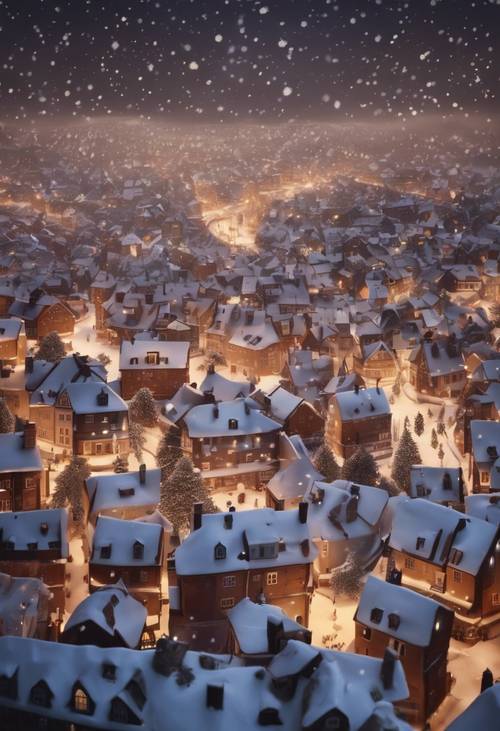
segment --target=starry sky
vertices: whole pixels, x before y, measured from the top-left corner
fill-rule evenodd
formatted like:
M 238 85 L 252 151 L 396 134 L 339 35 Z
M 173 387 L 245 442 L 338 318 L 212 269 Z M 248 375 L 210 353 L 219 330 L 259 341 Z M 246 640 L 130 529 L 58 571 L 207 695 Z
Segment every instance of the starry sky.
M 0 0 L 0 116 L 10 120 L 65 116 L 86 117 L 121 114 L 198 120 L 249 120 L 329 119 L 341 121 L 363 117 L 405 119 L 427 114 L 494 115 L 498 110 L 499 68 L 500 0 L 23 0 Z

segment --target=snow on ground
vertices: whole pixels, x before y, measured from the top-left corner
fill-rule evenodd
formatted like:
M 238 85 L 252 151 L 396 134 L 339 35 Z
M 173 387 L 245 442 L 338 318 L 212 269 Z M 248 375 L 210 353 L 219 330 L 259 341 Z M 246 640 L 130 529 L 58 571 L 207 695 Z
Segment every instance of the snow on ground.
M 88 355 L 96 359 L 100 353 L 105 353 L 111 360 L 110 364 L 106 366 L 108 373 L 108 381 L 113 381 L 119 377 L 119 347 L 104 340 L 97 339 L 95 329 L 95 310 L 94 305 L 89 305 L 89 311 L 86 316 L 77 322 L 74 333 L 70 340 L 72 348 L 72 352 L 78 352 L 83 355 Z

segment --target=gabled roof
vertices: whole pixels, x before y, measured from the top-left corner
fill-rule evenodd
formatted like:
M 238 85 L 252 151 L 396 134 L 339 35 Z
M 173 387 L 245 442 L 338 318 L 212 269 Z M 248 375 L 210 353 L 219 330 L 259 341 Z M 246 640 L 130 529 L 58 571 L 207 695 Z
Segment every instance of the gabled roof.
M 162 526 L 158 524 L 133 521 L 121 520 L 105 516 L 98 516 L 93 539 L 92 553 L 90 563 L 97 565 L 124 566 L 148 566 L 159 565 L 161 558 L 161 547 L 163 532 Z M 144 547 L 142 558 L 134 558 L 133 550 L 135 542 L 140 542 Z M 109 558 L 102 554 L 101 548 L 111 547 Z
M 190 438 L 232 436 L 238 436 L 254 434 L 263 434 L 279 430 L 282 427 L 280 423 L 266 416 L 249 397 L 248 399 L 241 398 L 230 401 L 224 401 L 217 404 L 205 404 L 193 407 L 183 418 Z M 235 428 L 229 428 L 229 420 L 236 420 Z
M 0 473 L 40 472 L 44 469 L 39 449 L 37 446 L 28 449 L 24 448 L 24 432 L 17 432 L 11 433 L 0 434 Z
M 361 389 L 350 391 L 337 392 L 332 398 L 331 403 L 336 401 L 342 421 L 353 421 L 392 413 L 387 397 L 383 388 L 372 387 L 374 388 Z

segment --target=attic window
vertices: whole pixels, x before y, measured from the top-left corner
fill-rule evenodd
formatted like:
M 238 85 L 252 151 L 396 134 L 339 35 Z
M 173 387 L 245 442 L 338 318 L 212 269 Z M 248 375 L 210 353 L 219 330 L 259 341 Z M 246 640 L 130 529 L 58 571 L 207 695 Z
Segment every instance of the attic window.
M 107 544 L 109 545 L 105 545 L 101 546 L 100 551 L 100 558 L 103 559 L 109 559 L 111 558 L 112 548 L 111 544 Z
M 144 558 L 144 545 L 143 543 L 139 541 L 135 541 L 134 545 L 133 546 L 133 558 L 136 559 L 140 560 Z
M 102 667 L 102 677 L 113 682 L 116 678 L 116 666 L 112 663 L 103 662 Z
M 138 358 L 136 357 L 131 357 L 129 363 L 131 365 L 138 365 Z
M 453 549 L 450 551 L 449 562 L 455 565 L 459 565 L 463 557 L 463 551 L 462 551 L 458 549 Z
M 383 610 L 379 608 L 375 607 L 371 610 L 370 617 L 371 622 L 378 624 L 382 621 L 383 615 Z
M 101 390 L 97 396 L 97 405 L 103 407 L 108 406 L 109 397 L 107 392 L 103 389 L 101 389 Z
M 46 522 L 42 522 L 40 525 L 40 533 L 43 535 L 47 535 L 48 533 L 49 526 L 48 525 Z
M 234 430 L 238 429 L 238 421 L 239 420 L 232 418 L 228 420 L 228 429 Z
M 135 492 L 135 488 L 134 487 L 131 487 L 127 488 L 119 488 L 119 495 L 121 498 L 134 496 Z
M 221 543 L 219 543 L 215 546 L 214 551 L 214 559 L 217 560 L 223 560 L 226 558 L 227 554 L 227 550 L 225 546 Z
M 36 542 L 31 542 L 27 543 L 27 549 L 30 551 L 37 551 L 38 547 L 38 543 Z
M 416 550 L 420 550 L 424 548 L 425 544 L 425 538 L 418 536 L 416 542 Z
M 80 687 L 75 689 L 73 696 L 73 707 L 76 712 L 84 714 L 91 714 L 92 711 L 90 699 L 87 693 Z
M 159 352 L 147 352 L 146 358 L 145 360 L 147 364 L 154 365 L 158 365 L 159 363 Z
M 34 705 L 47 708 L 51 707 L 52 698 L 53 694 L 47 684 L 43 679 L 38 682 L 31 689 L 29 699 L 30 703 Z
M 390 613 L 388 616 L 388 625 L 390 629 L 398 629 L 398 628 L 400 624 L 400 616 L 396 613 Z

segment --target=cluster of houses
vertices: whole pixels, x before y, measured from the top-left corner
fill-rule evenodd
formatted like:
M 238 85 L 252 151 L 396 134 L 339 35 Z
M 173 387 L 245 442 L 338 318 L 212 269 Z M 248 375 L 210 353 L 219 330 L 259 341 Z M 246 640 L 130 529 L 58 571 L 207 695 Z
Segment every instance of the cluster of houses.
M 217 728 L 277 726 L 303 731 L 409 729 L 408 723 L 422 726 L 439 708 L 453 687 L 447 657 L 451 640 L 464 647 L 496 638 L 500 631 L 500 337 L 495 307 L 500 291 L 500 217 L 486 178 L 473 183 L 483 197 L 448 196 L 444 184 L 430 198 L 340 179 L 286 200 L 272 199 L 256 235 L 257 249 L 236 251 L 207 231 L 195 195 L 217 202 L 223 188 L 199 177 L 170 183 L 146 168 L 116 180 L 95 171 L 87 174 L 85 194 L 72 195 L 69 182 L 56 189 L 8 187 L 7 215 L 0 217 L 0 398 L 15 418 L 15 428 L 0 434 L 0 725 L 34 729 Z M 328 481 L 313 462 L 312 453 L 324 440 L 341 464 L 363 447 L 381 463 L 393 455 L 397 436 L 393 423 L 398 388 L 417 401 L 454 404 L 457 415 L 451 438 L 463 467 L 413 465 L 408 492 L 392 497 L 383 488 L 342 479 Z M 209 515 L 195 502 L 189 534 L 181 542 L 160 510 L 162 469 L 143 464 L 129 471 L 111 472 L 117 458 L 134 463 L 128 404 L 146 386 L 159 407 L 157 433 L 168 432 L 198 471 L 208 492 L 238 495 L 224 510 Z M 312 643 L 312 592 L 329 590 L 332 578 L 354 557 L 364 578 L 354 615 L 353 653 L 317 648 Z M 51 507 L 54 470 L 74 456 L 84 459 L 91 470 L 83 489 L 84 560 L 78 565 L 71 510 Z M 65 340 L 67 352 L 48 361 L 35 356 L 41 341 L 55 331 Z M 110 356 L 117 378 L 109 379 L 106 358 L 87 356 L 80 335 L 84 326 Z M 492 685 L 475 703 L 498 703 L 498 686 Z M 193 361 L 201 355 L 206 366 L 193 381 Z M 461 731 L 475 704 L 449 728 Z M 243 509 L 262 496 L 266 506 Z M 378 563 L 386 574 L 370 574 Z

